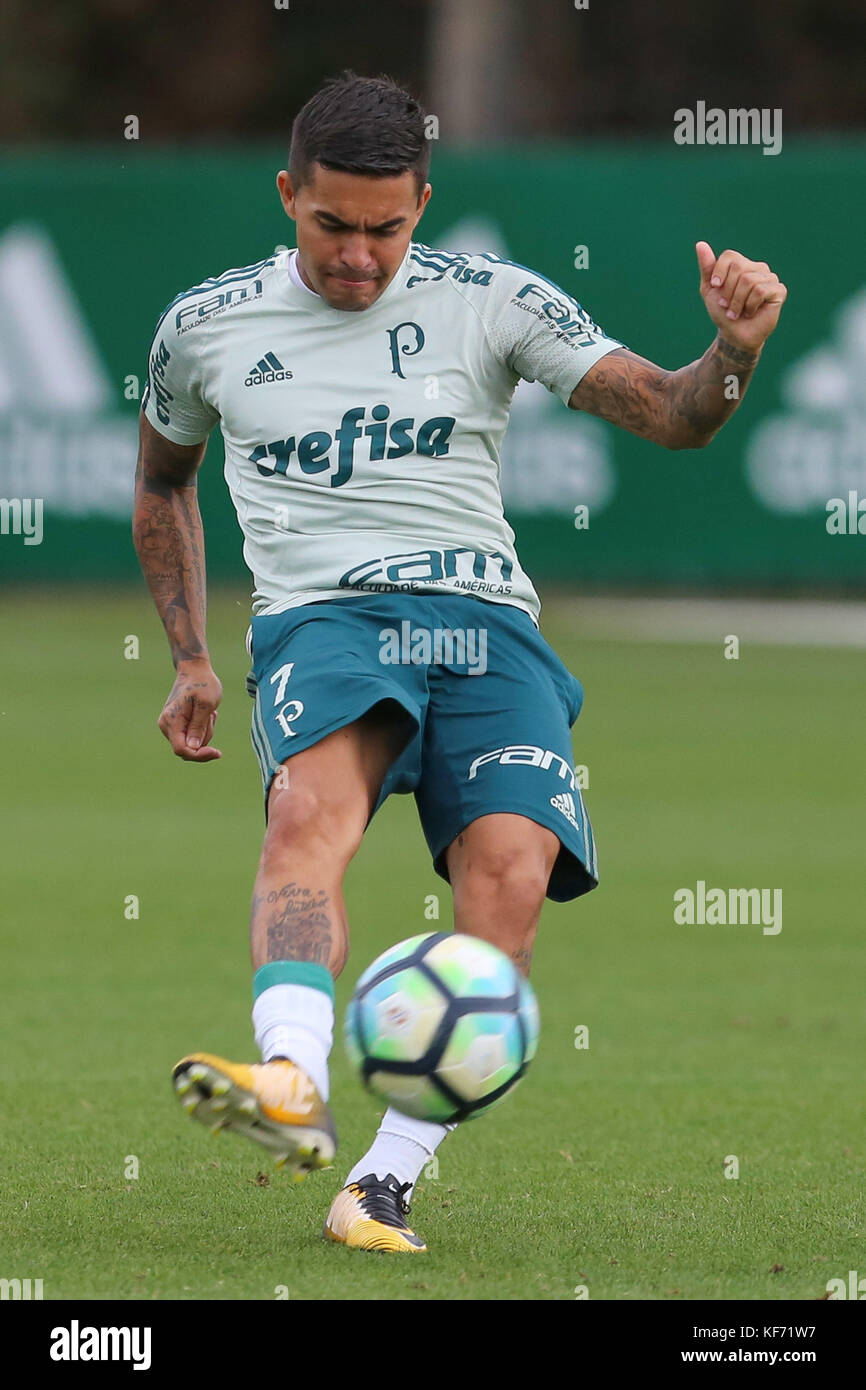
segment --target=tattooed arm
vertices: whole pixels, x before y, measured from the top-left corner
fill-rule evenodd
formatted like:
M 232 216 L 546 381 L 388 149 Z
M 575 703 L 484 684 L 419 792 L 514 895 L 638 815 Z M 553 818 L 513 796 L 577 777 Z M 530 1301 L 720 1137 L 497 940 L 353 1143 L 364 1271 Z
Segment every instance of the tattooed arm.
M 592 367 L 571 394 L 568 407 L 599 416 L 635 434 L 671 449 L 700 448 L 706 446 L 740 403 L 760 354 L 738 349 L 719 335 L 701 359 L 676 371 L 667 371 L 624 348 L 614 349 Z
M 177 676 L 158 723 L 176 754 L 185 760 L 205 762 L 222 756 L 218 750 L 209 746 L 223 689 L 211 666 L 205 638 L 206 597 L 204 546 L 195 475 L 206 450 L 206 440 L 192 447 L 175 444 L 157 432 L 142 413 L 140 417 L 140 448 L 136 473 L 133 538 L 141 566 L 166 631 Z
M 765 342 L 775 328 L 788 291 L 765 262 L 752 262 L 740 253 L 727 249 L 717 258 L 707 242 L 697 242 L 696 249 L 700 273 L 700 292 L 708 314 L 718 330 L 716 340 L 700 359 L 674 372 L 667 371 L 623 348 L 613 350 L 593 366 L 573 390 L 568 406 L 599 416 L 638 435 L 672 449 L 699 448 L 709 443 L 741 401 Z

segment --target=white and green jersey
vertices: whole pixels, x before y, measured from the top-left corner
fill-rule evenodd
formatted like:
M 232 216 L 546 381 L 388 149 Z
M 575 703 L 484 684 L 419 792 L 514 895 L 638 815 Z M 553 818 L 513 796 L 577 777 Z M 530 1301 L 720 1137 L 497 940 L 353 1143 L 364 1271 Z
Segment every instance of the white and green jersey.
M 336 310 L 300 281 L 293 250 L 223 274 L 181 294 L 167 307 L 156 330 L 143 409 L 154 429 L 178 444 L 200 443 L 219 421 L 225 444 L 225 474 L 244 537 L 244 555 L 255 581 L 253 612 L 274 613 L 309 602 L 374 592 L 462 593 L 523 608 L 537 622 L 540 602 L 515 553 L 513 532 L 504 516 L 499 484 L 500 449 L 518 379 L 539 380 L 565 402 L 591 365 L 621 344 L 605 335 L 575 300 L 544 276 L 493 255 L 449 252 L 413 242 L 392 282 L 367 310 Z

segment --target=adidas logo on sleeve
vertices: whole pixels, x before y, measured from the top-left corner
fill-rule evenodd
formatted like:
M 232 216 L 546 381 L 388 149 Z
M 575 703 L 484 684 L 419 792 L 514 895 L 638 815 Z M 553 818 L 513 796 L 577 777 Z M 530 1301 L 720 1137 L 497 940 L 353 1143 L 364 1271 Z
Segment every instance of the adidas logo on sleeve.
M 294 374 L 285 368 L 273 352 L 267 352 L 251 369 L 244 383 L 245 387 L 255 386 L 277 381 L 290 380 Z

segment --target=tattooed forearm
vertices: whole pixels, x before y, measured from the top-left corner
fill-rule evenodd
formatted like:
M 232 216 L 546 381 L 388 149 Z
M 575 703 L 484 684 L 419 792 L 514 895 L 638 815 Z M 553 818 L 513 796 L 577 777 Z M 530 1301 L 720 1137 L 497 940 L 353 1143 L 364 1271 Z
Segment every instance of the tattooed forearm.
M 673 373 L 668 394 L 670 406 L 670 424 L 674 434 L 673 447 L 695 447 L 707 444 L 737 408 L 746 390 L 760 355 L 749 353 L 725 341 L 720 334 L 700 360 Z
M 672 449 L 695 448 L 706 445 L 740 404 L 760 354 L 748 353 L 718 336 L 701 359 L 671 373 L 625 349 L 616 349 L 596 363 L 572 392 L 569 407 L 597 415 L 631 432 Z
M 748 350 L 726 341 L 720 333 L 712 346 L 731 362 L 745 369 L 753 370 L 759 359 L 760 354 Z
M 174 663 L 207 657 L 205 634 L 206 598 L 204 542 L 195 481 L 170 481 L 162 475 L 154 477 L 140 460 L 136 473 L 133 537 L 141 566 L 167 634 Z
M 288 960 L 304 961 L 328 965 L 331 953 L 333 935 L 330 900 L 326 893 L 301 886 L 293 881 L 276 890 L 256 895 L 253 902 L 253 930 L 266 928 L 266 961 Z

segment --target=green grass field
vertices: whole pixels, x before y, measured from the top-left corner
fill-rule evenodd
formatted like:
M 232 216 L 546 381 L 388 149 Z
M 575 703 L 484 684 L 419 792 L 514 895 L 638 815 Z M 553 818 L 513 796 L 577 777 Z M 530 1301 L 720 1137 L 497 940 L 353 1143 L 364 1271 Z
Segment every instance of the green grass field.
M 211 649 L 226 690 L 217 732 L 223 761 L 199 768 L 176 761 L 155 726 L 172 674 L 160 626 L 143 590 L 109 596 L 8 595 L 2 606 L 4 870 L 0 1163 L 0 1276 L 43 1278 L 45 1298 L 273 1299 L 279 1285 L 294 1299 L 572 1299 L 581 1284 L 593 1300 L 820 1299 L 828 1279 L 866 1268 L 864 1044 L 862 653 L 753 647 L 726 662 L 721 647 L 583 642 L 566 601 L 550 604 L 544 632 L 587 690 L 574 746 L 591 773 L 587 799 L 599 842 L 603 886 L 584 901 L 545 907 L 532 975 L 543 1014 L 540 1052 L 524 1083 L 503 1107 L 461 1129 L 439 1149 L 439 1178 L 421 1178 L 412 1214 L 432 1253 L 416 1259 L 364 1255 L 324 1245 L 319 1230 L 333 1195 L 372 1135 L 381 1112 L 349 1073 L 338 1036 L 332 1094 L 342 1143 L 337 1167 L 294 1189 L 256 1149 L 228 1135 L 216 1140 L 183 1116 L 168 1084 L 171 1064 L 190 1049 L 253 1060 L 246 933 L 249 896 L 263 827 L 257 767 L 248 740 L 243 591 L 211 600 Z M 424 897 L 439 893 L 442 927 L 452 925 L 448 887 L 432 873 L 411 797 L 392 798 L 374 821 L 346 882 L 355 949 L 338 987 L 338 1022 L 356 975 L 388 943 L 426 929 Z M 784 929 L 674 925 L 673 892 L 701 879 L 713 886 L 782 888 Z M 140 637 L 140 660 L 123 659 L 126 635 Z M 138 921 L 123 915 L 129 894 L 141 900 Z M 576 1026 L 589 1027 L 589 1049 L 574 1048 Z M 725 1178 L 725 1158 L 739 1159 L 739 1178 Z

